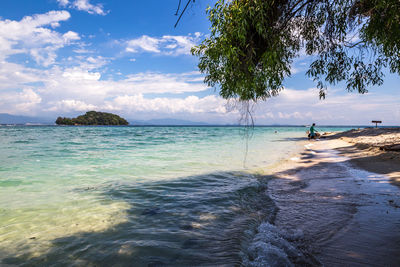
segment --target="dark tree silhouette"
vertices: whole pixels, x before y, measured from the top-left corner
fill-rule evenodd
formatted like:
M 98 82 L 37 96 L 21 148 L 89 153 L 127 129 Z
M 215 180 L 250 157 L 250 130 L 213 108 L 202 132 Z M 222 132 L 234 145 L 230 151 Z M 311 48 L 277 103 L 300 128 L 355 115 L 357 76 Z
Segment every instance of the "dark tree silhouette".
M 92 111 L 90 111 L 85 114 L 72 119 L 64 117 L 65 118 L 59 117 L 57 118 L 56 123 L 58 125 L 127 125 L 129 124 L 126 120 L 122 118 L 117 115 L 109 113 Z

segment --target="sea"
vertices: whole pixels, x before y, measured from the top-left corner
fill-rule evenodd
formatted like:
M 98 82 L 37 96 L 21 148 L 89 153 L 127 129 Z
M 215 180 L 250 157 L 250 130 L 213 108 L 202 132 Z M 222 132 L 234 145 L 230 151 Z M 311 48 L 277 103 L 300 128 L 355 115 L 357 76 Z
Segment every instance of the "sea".
M 292 264 L 296 255 L 303 257 L 290 242 L 290 238 L 279 232 L 273 224 L 276 207 L 266 192 L 270 178 L 266 173 L 284 160 L 303 150 L 300 140 L 306 140 L 307 127 L 203 127 L 187 126 L 139 127 L 53 126 L 0 126 L 0 265 L 10 266 L 279 266 Z M 316 127 L 320 132 L 348 130 L 352 127 Z

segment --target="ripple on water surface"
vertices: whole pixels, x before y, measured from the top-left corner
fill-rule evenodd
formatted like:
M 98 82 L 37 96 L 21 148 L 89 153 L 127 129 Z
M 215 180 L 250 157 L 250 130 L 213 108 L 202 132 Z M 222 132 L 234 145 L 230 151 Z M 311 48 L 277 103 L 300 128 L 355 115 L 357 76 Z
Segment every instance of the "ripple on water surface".
M 255 175 L 256 170 L 274 162 L 294 151 L 294 142 L 289 139 L 303 134 L 303 129 L 282 128 L 277 135 L 274 128 L 256 128 L 250 140 L 246 163 L 252 169 L 242 168 L 247 144 L 236 128 L 196 127 L 1 127 L 0 135 L 0 258 L 4 264 L 22 264 L 108 265 L 112 264 L 129 265 L 134 258 L 136 266 L 161 265 L 195 265 L 204 264 L 237 265 L 242 262 L 244 253 L 254 237 L 261 222 L 273 216 L 275 207 L 265 193 L 265 179 Z M 281 154 L 271 153 L 279 150 Z

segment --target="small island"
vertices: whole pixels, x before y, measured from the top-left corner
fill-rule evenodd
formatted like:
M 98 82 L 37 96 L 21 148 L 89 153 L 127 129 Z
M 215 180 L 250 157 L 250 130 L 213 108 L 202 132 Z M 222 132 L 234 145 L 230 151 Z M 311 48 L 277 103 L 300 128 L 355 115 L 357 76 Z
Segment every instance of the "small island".
M 129 125 L 128 121 L 115 114 L 103 112 L 90 111 L 85 114 L 77 117 L 76 118 L 58 117 L 55 123 L 58 125 Z

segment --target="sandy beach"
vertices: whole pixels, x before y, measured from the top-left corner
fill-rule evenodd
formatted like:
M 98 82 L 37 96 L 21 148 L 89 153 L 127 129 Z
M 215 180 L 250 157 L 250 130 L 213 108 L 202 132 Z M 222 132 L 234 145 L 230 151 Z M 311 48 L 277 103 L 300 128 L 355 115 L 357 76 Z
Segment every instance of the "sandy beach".
M 398 266 L 400 262 L 400 194 L 399 182 L 400 172 L 400 152 L 388 151 L 381 150 L 380 147 L 395 144 L 396 140 L 400 140 L 400 129 L 362 129 L 336 134 L 332 134 L 327 138 L 318 140 L 304 141 L 304 150 L 300 155 L 293 157 L 281 166 L 284 166 L 272 175 L 273 179 L 268 183 L 268 193 L 279 208 L 274 223 L 281 231 L 295 237 L 292 241 L 305 255 L 312 255 L 307 262 L 298 262 L 299 266 L 305 264 L 331 266 Z

